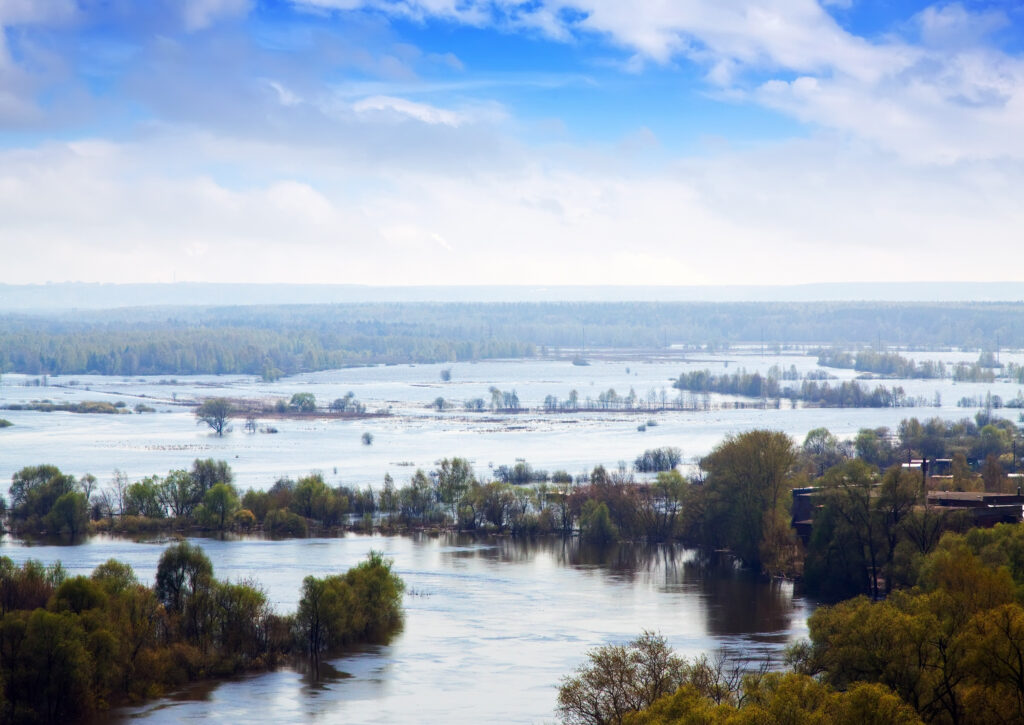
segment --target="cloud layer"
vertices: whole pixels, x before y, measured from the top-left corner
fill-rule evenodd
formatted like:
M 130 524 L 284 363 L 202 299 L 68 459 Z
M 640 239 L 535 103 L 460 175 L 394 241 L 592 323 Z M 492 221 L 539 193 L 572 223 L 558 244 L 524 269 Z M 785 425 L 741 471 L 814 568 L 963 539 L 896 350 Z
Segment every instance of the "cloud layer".
M 849 7 L 806 0 L 624 3 L 607 0 L 296 0 L 273 17 L 249 0 L 196 0 L 147 4 L 10 0 L 0 7 L 0 129 L 0 251 L 4 282 L 60 280 L 359 282 L 373 284 L 610 284 L 791 283 L 808 281 L 986 279 L 993 275 L 991 262 L 960 263 L 966 249 L 984 249 L 1003 277 L 1024 267 L 1015 232 L 1024 220 L 1017 190 L 1024 187 L 1024 62 L 1014 42 L 1019 20 L 1013 8 L 946 3 L 924 7 L 873 32 L 857 32 Z M 624 103 L 640 103 L 633 114 L 663 128 L 675 120 L 632 91 L 656 80 L 659 93 L 678 89 L 735 118 L 754 108 L 790 118 L 796 131 L 763 139 L 753 128 L 737 134 L 680 113 L 679 124 L 696 128 L 683 146 L 668 144 L 643 124 L 618 132 L 599 132 Z M 536 53 L 551 53 L 551 67 L 512 55 L 501 70 L 477 68 L 489 56 L 478 48 L 521 41 Z M 574 98 L 600 103 L 593 118 L 582 117 Z

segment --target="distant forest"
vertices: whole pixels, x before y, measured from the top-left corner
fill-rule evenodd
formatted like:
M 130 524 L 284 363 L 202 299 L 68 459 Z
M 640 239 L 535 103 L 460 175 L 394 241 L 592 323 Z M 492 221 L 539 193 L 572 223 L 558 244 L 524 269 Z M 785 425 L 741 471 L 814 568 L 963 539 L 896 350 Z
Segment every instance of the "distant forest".
M 0 370 L 37 374 L 74 374 L 145 375 L 243 373 L 269 377 L 369 363 L 437 362 L 534 356 L 546 348 L 661 348 L 675 343 L 715 351 L 737 344 L 854 346 L 880 343 L 914 348 L 961 347 L 979 349 L 1024 348 L 1024 303 L 656 303 L 652 302 L 574 303 L 404 303 L 215 307 L 143 307 L 123 310 L 0 315 Z

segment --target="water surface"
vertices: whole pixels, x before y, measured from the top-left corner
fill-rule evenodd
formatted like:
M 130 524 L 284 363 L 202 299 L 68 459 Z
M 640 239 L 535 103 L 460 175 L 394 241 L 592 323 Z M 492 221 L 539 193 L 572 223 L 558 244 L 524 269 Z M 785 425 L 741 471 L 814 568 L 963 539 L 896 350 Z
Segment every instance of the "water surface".
M 661 632 L 678 651 L 690 655 L 723 648 L 741 657 L 778 659 L 785 644 L 805 634 L 810 604 L 793 593 L 791 584 L 763 580 L 724 562 L 703 562 L 694 551 L 675 546 L 621 545 L 597 551 L 555 538 L 526 541 L 446 535 L 438 537 L 392 537 L 351 535 L 344 538 L 273 541 L 253 538 L 228 541 L 196 539 L 213 561 L 216 576 L 232 580 L 251 578 L 261 582 L 278 612 L 294 611 L 303 576 L 338 573 L 359 562 L 371 548 L 385 552 L 406 584 L 404 629 L 387 645 L 363 647 L 331 662 L 338 674 L 319 682 L 289 668 L 213 685 L 205 683 L 172 697 L 113 714 L 112 721 L 142 720 L 156 723 L 181 721 L 403 723 L 553 722 L 558 681 L 583 661 L 586 650 L 599 644 L 627 642 L 645 629 Z M 164 542 L 139 543 L 97 536 L 79 547 L 33 546 L 7 538 L 0 543 L 0 552 L 18 561 L 31 557 L 48 562 L 60 559 L 72 573 L 87 573 L 111 556 L 129 562 L 143 581 L 151 582 Z

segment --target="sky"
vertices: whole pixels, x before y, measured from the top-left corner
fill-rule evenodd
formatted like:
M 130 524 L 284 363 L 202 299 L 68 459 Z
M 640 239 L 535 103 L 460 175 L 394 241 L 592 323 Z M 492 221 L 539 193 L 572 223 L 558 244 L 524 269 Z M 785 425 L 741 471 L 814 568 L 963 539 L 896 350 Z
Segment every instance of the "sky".
M 1024 4 L 1016 0 L 967 0 L 940 3 L 880 0 L 0 0 L 0 283 L 89 282 L 298 282 L 385 285 L 687 285 L 1024 279 Z

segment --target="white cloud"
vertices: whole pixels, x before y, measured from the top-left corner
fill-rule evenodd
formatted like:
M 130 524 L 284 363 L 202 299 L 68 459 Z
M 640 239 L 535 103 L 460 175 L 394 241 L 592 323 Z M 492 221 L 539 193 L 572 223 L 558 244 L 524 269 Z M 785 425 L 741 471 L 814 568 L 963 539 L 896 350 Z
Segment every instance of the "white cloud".
M 251 7 L 252 0 L 183 0 L 181 6 L 182 17 L 186 30 L 195 31 L 204 29 L 223 19 L 233 17 L 242 16 L 248 13 Z
M 376 112 L 393 118 L 400 117 L 412 118 L 421 122 L 431 124 L 440 124 L 456 127 L 464 123 L 465 119 L 460 113 L 426 104 L 410 101 L 406 99 L 390 96 L 372 96 L 353 103 L 353 109 L 358 113 L 365 113 Z
M 378 284 L 519 282 L 545 284 L 587 281 L 596 284 L 796 283 L 807 280 L 985 279 L 992 274 L 988 266 L 945 268 L 943 260 L 961 259 L 965 244 L 985 243 L 1003 270 L 1024 269 L 1024 251 L 1016 238 L 1024 217 L 1017 190 L 1024 187 L 1024 163 L 963 162 L 926 169 L 865 145 L 824 138 L 681 160 L 660 169 L 634 168 L 628 143 L 601 151 L 523 149 L 513 164 L 496 157 L 470 175 L 420 167 L 390 158 L 352 164 L 343 151 L 322 147 L 307 149 L 241 144 L 231 139 L 177 134 L 125 145 L 100 142 L 49 145 L 32 150 L 0 152 L 0 249 L 6 281 L 113 280 L 127 268 L 137 280 L 350 281 Z M 194 154 L 233 170 L 233 175 L 266 180 L 240 187 L 171 162 Z
M 302 102 L 302 98 L 281 83 L 273 80 L 267 80 L 266 83 L 273 91 L 279 103 L 283 106 L 296 106 Z
M 489 24 L 512 30 L 538 30 L 549 37 L 567 41 L 582 34 L 600 35 L 632 54 L 620 66 L 629 73 L 641 72 L 648 63 L 669 64 L 683 58 L 706 67 L 708 82 L 729 97 L 760 103 L 808 123 L 842 131 L 877 144 L 881 148 L 921 162 L 944 163 L 967 158 L 1024 158 L 1024 140 L 1016 130 L 1024 126 L 1024 63 L 1020 56 L 985 47 L 982 41 L 1008 21 L 1000 11 L 972 11 L 957 2 L 930 6 L 906 22 L 921 42 L 890 35 L 876 41 L 856 36 L 840 26 L 823 5 L 846 5 L 845 1 L 820 4 L 815 0 L 715 0 L 623 2 L 619 0 L 547 0 L 525 3 L 515 0 L 343 0 L 293 0 L 298 3 L 343 9 L 362 8 L 390 15 L 419 18 L 435 17 L 473 25 Z M 763 78 L 765 74 L 776 77 L 751 86 L 748 78 Z
M 992 10 L 973 12 L 967 10 L 962 4 L 955 2 L 944 5 L 933 5 L 922 10 L 914 19 L 919 27 L 922 41 L 928 46 L 942 48 L 961 48 L 979 44 L 993 33 L 1007 26 L 1009 21 L 1005 14 L 998 10 Z

